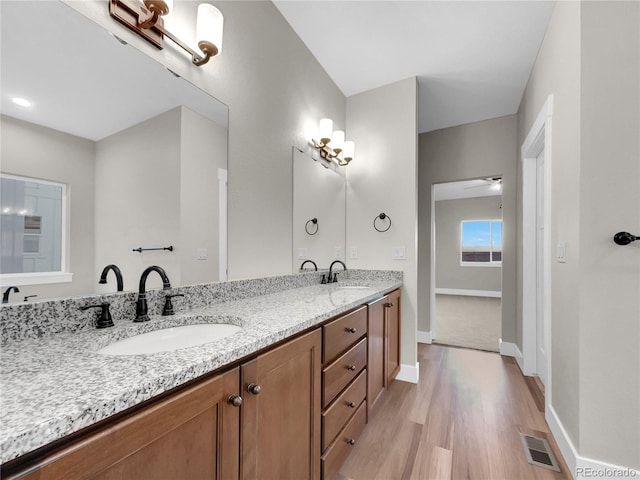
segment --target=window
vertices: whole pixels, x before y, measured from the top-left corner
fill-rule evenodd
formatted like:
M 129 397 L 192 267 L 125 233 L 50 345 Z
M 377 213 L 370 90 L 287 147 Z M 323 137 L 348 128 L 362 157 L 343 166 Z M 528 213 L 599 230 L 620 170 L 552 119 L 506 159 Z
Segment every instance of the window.
M 500 266 L 502 258 L 502 220 L 481 220 L 479 221 L 461 221 L 461 265 L 466 266 Z
M 1 187 L 0 224 L 1 240 L 0 249 L 1 255 L 0 272 L 3 284 L 20 285 L 71 281 L 71 274 L 64 272 L 65 264 L 65 230 L 66 186 L 63 184 L 17 176 L 0 174 Z

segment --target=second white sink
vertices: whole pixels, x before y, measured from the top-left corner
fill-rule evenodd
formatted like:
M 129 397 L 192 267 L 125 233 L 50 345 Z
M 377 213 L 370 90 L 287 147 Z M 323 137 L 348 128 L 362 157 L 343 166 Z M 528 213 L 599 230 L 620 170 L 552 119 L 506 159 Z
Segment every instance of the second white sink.
M 163 352 L 201 345 L 228 337 L 241 330 L 240 326 L 229 324 L 194 324 L 167 328 L 137 335 L 114 342 L 100 349 L 96 353 L 108 355 L 126 355 L 147 354 Z

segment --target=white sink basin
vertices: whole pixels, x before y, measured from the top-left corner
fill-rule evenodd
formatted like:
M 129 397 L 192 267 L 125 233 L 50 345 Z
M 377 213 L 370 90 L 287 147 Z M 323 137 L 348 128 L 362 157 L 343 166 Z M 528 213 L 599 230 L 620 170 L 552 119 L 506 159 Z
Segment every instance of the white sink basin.
M 195 324 L 162 329 L 137 335 L 112 343 L 96 352 L 100 354 L 111 355 L 125 355 L 146 354 L 171 351 L 183 348 L 201 345 L 228 337 L 242 329 L 238 326 L 229 324 Z

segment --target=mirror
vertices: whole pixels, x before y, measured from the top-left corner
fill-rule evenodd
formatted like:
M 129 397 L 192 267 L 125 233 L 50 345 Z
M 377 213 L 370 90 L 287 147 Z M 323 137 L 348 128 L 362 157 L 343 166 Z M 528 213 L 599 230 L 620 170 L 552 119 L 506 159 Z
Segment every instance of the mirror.
M 117 264 L 124 276 L 124 290 L 136 290 L 141 272 L 149 265 L 160 265 L 166 270 L 173 286 L 224 280 L 227 253 L 220 248 L 226 243 L 226 192 L 228 107 L 129 45 L 123 43 L 101 27 L 60 2 L 17 1 L 1 3 L 2 160 L 1 173 L 63 184 L 67 190 L 66 219 L 63 235 L 65 265 L 59 273 L 72 273 L 72 279 L 53 283 L 43 275 L 25 279 L 16 273 L 0 275 L 2 286 L 19 285 L 20 293 L 10 298 L 20 302 L 24 296 L 37 295 L 36 300 L 116 291 L 116 279 L 109 275 L 107 286 L 98 284 L 100 273 L 107 264 Z M 160 279 L 150 275 L 147 288 L 161 288 Z M 12 99 L 20 97 L 32 102 L 26 107 L 15 104 Z M 10 255 L 8 243 L 2 235 L 2 256 Z
M 345 170 L 331 162 L 314 158 L 293 147 L 293 263 L 292 272 L 297 273 L 305 260 L 311 260 L 317 264 L 318 269 L 328 269 L 332 261 L 337 259 L 344 260 L 346 240 L 346 185 Z M 303 268 L 313 270 L 313 265 L 309 263 Z

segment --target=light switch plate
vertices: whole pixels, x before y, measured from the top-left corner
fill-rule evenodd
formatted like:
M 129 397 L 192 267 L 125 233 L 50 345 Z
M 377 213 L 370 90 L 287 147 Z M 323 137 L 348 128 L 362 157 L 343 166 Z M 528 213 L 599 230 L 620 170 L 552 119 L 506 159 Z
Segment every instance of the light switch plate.
M 341 246 L 335 246 L 334 249 L 334 255 L 335 259 L 342 259 L 343 255 L 343 250 Z
M 406 248 L 403 246 L 394 246 L 396 247 L 392 247 L 392 259 L 397 260 L 406 260 Z
M 557 247 L 557 262 L 560 263 L 566 263 L 566 243 L 564 242 L 558 242 Z
M 358 257 L 358 251 L 357 247 L 350 247 L 350 258 L 353 259 L 357 259 Z
M 198 248 L 197 251 L 197 260 L 206 260 L 208 257 L 208 253 L 206 248 Z

